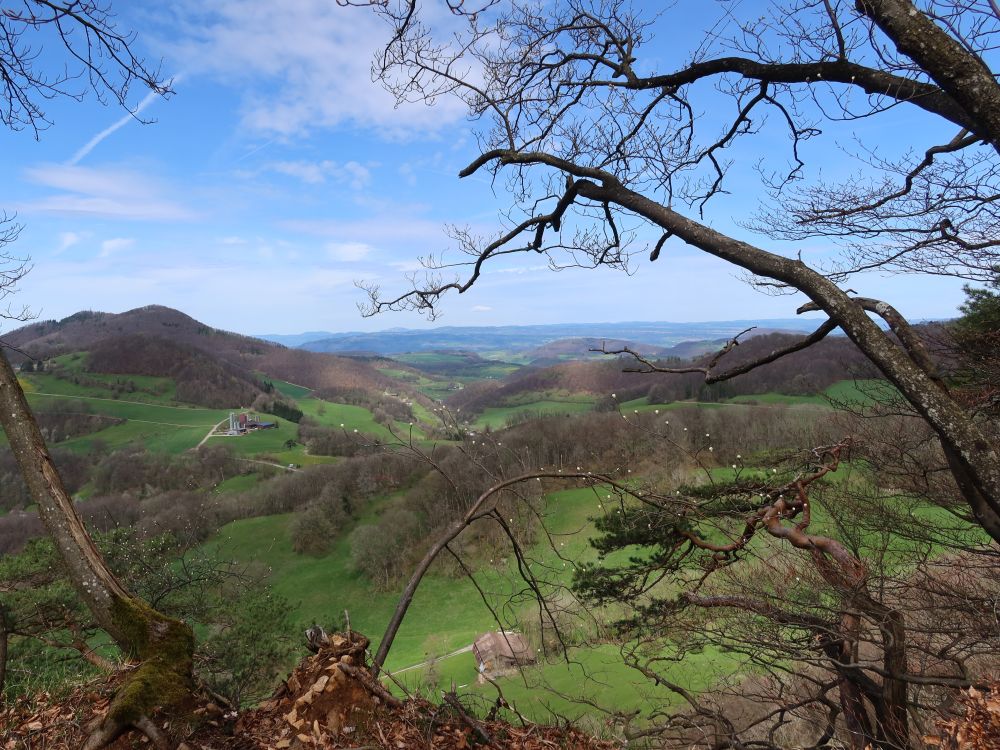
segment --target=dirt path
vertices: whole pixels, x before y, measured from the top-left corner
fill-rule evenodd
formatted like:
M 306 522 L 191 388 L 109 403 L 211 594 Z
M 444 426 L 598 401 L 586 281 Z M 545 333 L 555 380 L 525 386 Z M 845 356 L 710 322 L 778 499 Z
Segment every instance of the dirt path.
M 197 450 L 204 445 L 204 444 L 215 432 L 219 428 L 224 424 L 229 421 L 229 418 L 227 417 L 211 427 L 208 432 L 201 440 L 192 450 Z
M 393 676 L 424 667 L 431 663 L 450 658 L 462 654 L 467 653 L 472 651 L 473 647 L 471 644 L 447 654 L 413 665 L 397 670 L 390 672 Z
M 104 401 L 168 409 L 191 411 L 213 411 L 202 407 L 190 406 L 179 406 L 175 405 L 161 404 L 103 397 L 99 397 L 53 393 L 37 391 L 26 391 L 24 395 L 29 396 L 34 395 L 69 399 L 74 400 L 89 400 Z
M 235 459 L 244 462 L 265 465 L 280 469 L 287 471 L 298 472 L 303 470 L 300 468 L 291 467 L 287 465 L 257 459 L 253 459 L 238 457 Z

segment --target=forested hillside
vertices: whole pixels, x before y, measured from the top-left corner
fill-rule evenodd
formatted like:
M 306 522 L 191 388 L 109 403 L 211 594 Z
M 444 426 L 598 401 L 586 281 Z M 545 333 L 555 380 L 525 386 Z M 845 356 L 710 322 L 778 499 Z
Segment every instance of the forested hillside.
M 15 328 L 0 345 L 0 750 L 998 750 L 1000 746 L 1000 102 L 1000 3 L 975 0 L 801 0 L 635 3 L 618 0 L 369 0 L 155 4 L 0 0 L 0 129 L 5 167 L 0 225 L 0 317 L 24 324 L 39 301 L 63 314 L 104 299 L 121 310 L 147 294 L 205 311 L 234 327 L 355 327 L 340 306 L 408 326 L 450 310 L 481 325 L 324 334 L 299 350 L 211 326 L 158 304 L 115 314 L 89 311 Z M 680 324 L 640 321 L 659 316 L 760 319 Z

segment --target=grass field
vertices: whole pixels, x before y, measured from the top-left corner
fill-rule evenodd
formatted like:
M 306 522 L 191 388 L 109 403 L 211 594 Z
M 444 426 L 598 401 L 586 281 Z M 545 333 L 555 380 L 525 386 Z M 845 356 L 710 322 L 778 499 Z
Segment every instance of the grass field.
M 320 558 L 296 555 L 292 550 L 288 530 L 291 514 L 243 520 L 228 524 L 210 544 L 237 560 L 254 561 L 270 570 L 273 588 L 292 602 L 296 613 L 303 622 L 336 622 L 346 608 L 350 613 L 352 627 L 378 640 L 397 601 L 397 592 L 374 593 L 368 580 L 351 569 L 348 535 L 340 536 L 330 553 Z M 502 678 L 504 693 L 526 715 L 539 720 L 551 719 L 551 709 L 572 717 L 593 711 L 571 700 L 578 695 L 612 707 L 624 709 L 665 705 L 673 700 L 666 691 L 653 689 L 644 677 L 624 666 L 614 646 L 605 646 L 595 649 L 574 649 L 572 664 L 553 658 L 523 671 L 523 677 Z M 473 584 L 467 578 L 454 578 L 432 571 L 422 583 L 390 653 L 387 667 L 392 670 L 404 669 L 469 645 L 480 634 L 498 627 Z M 587 517 L 603 511 L 601 495 L 591 490 L 569 490 L 551 495 L 545 509 L 546 524 L 553 532 L 553 548 L 539 543 L 531 550 L 533 570 L 548 569 L 550 577 L 568 583 L 574 563 L 596 558 L 583 533 L 591 527 Z M 742 665 L 730 656 L 706 652 L 685 660 L 674 668 L 671 678 L 694 689 L 706 688 L 717 676 L 742 671 Z M 436 662 L 431 668 L 434 681 L 441 686 L 462 685 L 460 692 L 475 692 L 492 697 L 494 689 L 475 685 L 475 661 L 470 652 Z M 498 558 L 475 576 L 493 608 L 501 608 L 517 585 L 513 560 Z M 428 667 L 422 667 L 400 674 L 401 683 L 414 687 L 427 687 Z M 539 690 L 542 684 L 555 688 L 563 697 Z
M 312 389 L 273 378 L 263 373 L 256 372 L 255 375 L 262 380 L 267 380 L 272 383 L 276 391 L 297 400 L 307 397 L 312 391 Z
M 668 403 L 649 403 L 645 397 L 619 403 L 619 408 L 623 413 L 659 410 L 669 410 L 693 406 L 712 409 L 741 406 L 746 408 L 756 406 L 797 406 L 826 409 L 840 403 L 869 405 L 876 400 L 882 400 L 894 392 L 891 386 L 880 380 L 852 380 L 835 383 L 820 394 L 803 396 L 769 393 L 738 396 L 719 402 L 678 401 Z M 520 400 L 502 407 L 488 407 L 474 420 L 474 425 L 480 428 L 498 429 L 504 427 L 511 418 L 520 415 L 549 414 L 568 414 L 588 411 L 593 408 L 594 398 L 589 399 L 583 394 L 559 394 L 554 396 L 547 394 L 528 394 L 529 401 Z
M 833 384 L 819 394 L 798 396 L 774 393 L 756 394 L 737 396 L 727 400 L 731 403 L 755 402 L 762 404 L 807 404 L 829 407 L 841 403 L 861 405 L 869 405 L 877 401 L 884 401 L 893 397 L 897 391 L 884 380 L 844 380 Z
M 305 415 L 328 427 L 337 428 L 341 427 L 349 431 L 356 431 L 385 440 L 391 439 L 392 435 L 387 427 L 375 421 L 372 411 L 360 406 L 336 403 L 315 399 L 304 399 L 297 402 Z M 409 434 L 410 426 L 407 422 L 396 421 L 394 429 L 398 435 L 405 436 Z M 431 415 L 427 411 L 418 405 L 412 405 L 416 416 L 425 415 L 429 422 Z M 422 440 L 424 435 L 418 423 L 413 425 L 415 437 Z
M 143 445 L 149 450 L 177 453 L 195 447 L 213 426 L 228 415 L 228 411 L 117 400 L 100 397 L 46 395 L 36 392 L 27 392 L 27 398 L 32 408 L 55 412 L 68 402 L 78 401 L 86 405 L 92 413 L 105 415 L 127 420 L 125 423 L 61 443 L 65 447 L 83 452 L 88 451 L 97 440 L 112 449 L 132 445 Z
M 83 388 L 53 377 L 28 374 L 22 381 L 32 407 L 57 412 L 63 404 L 74 401 L 84 404 L 90 412 L 126 420 L 127 422 L 60 444 L 73 450 L 88 451 L 97 440 L 112 449 L 141 444 L 150 450 L 177 453 L 196 447 L 212 427 L 228 417 L 230 410 L 148 402 L 126 398 L 115 399 L 104 395 L 90 395 L 95 389 Z M 309 456 L 301 445 L 286 448 L 287 440 L 297 440 L 297 425 L 281 418 L 263 415 L 268 420 L 278 423 L 278 429 L 258 431 L 238 438 L 214 435 L 206 444 L 226 444 L 238 456 L 272 456 L 277 463 L 305 465 L 335 461 L 333 457 Z M 360 406 L 333 403 L 311 398 L 303 398 L 297 402 L 303 413 L 328 426 L 353 430 L 385 440 L 391 437 L 388 429 L 375 421 L 371 412 Z M 426 422 L 433 421 L 433 415 L 419 405 L 414 405 L 415 412 Z M 281 387 L 293 392 L 304 392 L 300 387 L 274 380 L 276 389 Z M 407 435 L 410 429 L 408 423 L 396 422 L 398 434 Z M 423 439 L 423 433 L 417 423 L 413 428 L 417 439 Z M 56 390 L 47 393 L 41 389 L 52 385 L 51 380 L 57 385 Z
M 548 414 L 569 414 L 585 412 L 592 410 L 594 401 L 588 400 L 565 400 L 544 399 L 516 405 L 499 407 L 489 407 L 476 417 L 474 425 L 480 428 L 488 427 L 495 429 L 504 427 L 511 418 L 524 415 Z
M 120 398 L 128 400 L 162 404 L 170 404 L 175 403 L 176 386 L 173 379 L 147 376 L 115 375 L 92 373 L 84 373 L 83 377 L 101 384 L 84 385 L 47 373 L 22 373 L 18 379 L 29 384 L 32 391 L 68 396 L 113 398 L 114 387 L 131 381 L 137 390 L 121 394 Z
M 820 393 L 811 395 L 791 395 L 772 392 L 737 396 L 717 402 L 677 401 L 666 404 L 658 403 L 649 403 L 645 397 L 624 402 L 618 406 L 622 412 L 674 409 L 689 406 L 696 406 L 700 408 L 717 408 L 736 405 L 749 406 L 798 406 L 827 409 L 835 407 L 839 404 L 862 405 L 870 405 L 875 402 L 887 400 L 895 395 L 895 389 L 884 380 L 843 380 L 830 386 Z
M 521 365 L 489 359 L 471 359 L 462 355 L 443 352 L 416 352 L 396 355 L 393 359 L 416 368 L 425 370 L 430 373 L 446 377 L 472 380 L 491 379 L 502 379 L 519 369 Z

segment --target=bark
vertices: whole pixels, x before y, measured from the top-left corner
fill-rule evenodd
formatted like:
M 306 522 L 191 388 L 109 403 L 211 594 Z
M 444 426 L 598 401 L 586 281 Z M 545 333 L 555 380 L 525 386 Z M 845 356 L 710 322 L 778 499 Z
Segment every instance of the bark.
M 818 645 L 831 661 L 837 675 L 841 706 L 853 749 L 878 748 L 886 750 L 905 750 L 909 748 L 906 635 L 904 616 L 873 598 L 868 590 L 868 572 L 863 562 L 836 539 L 808 532 L 811 516 L 807 487 L 838 468 L 844 443 L 828 451 L 832 461 L 778 491 L 776 498 L 761 508 L 751 517 L 738 541 L 719 546 L 690 533 L 686 536 L 698 548 L 714 551 L 743 549 L 759 528 L 809 554 L 818 573 L 840 595 L 842 603 L 839 624 L 835 626 L 810 614 L 785 611 L 770 602 L 723 596 L 703 597 L 688 595 L 683 599 L 695 605 L 734 607 L 758 613 L 778 624 L 789 624 L 808 628 L 815 633 Z M 882 681 L 879 685 L 857 663 L 857 647 L 864 618 L 872 622 L 881 634 L 883 658 Z M 800 513 L 802 519 L 794 525 L 785 522 Z M 869 714 L 865 701 L 873 708 L 873 715 Z
M 0 705 L 4 702 L 3 696 L 5 687 L 9 652 L 9 633 L 6 612 L 0 604 Z
M 695 63 L 682 70 L 668 74 L 632 79 L 620 86 L 638 90 L 657 90 L 665 88 L 676 88 L 715 76 L 737 74 L 748 80 L 794 84 L 807 84 L 820 80 L 839 83 L 861 89 L 871 96 L 885 96 L 911 104 L 972 131 L 977 131 L 976 122 L 963 107 L 938 86 L 908 78 L 847 60 L 788 63 L 762 62 L 742 57 L 724 57 Z
M 917 10 L 910 0 L 857 0 L 856 7 L 858 11 L 872 20 L 895 44 L 898 50 L 919 65 L 935 82 L 946 93 L 969 115 L 970 129 L 1000 152 L 1000 89 L 990 71 L 980 58 L 970 52 L 925 14 Z
M 841 707 L 853 750 L 865 750 L 870 747 L 874 732 L 864 702 L 864 693 L 851 675 L 841 668 L 838 683 L 838 688 Z M 855 615 L 845 614 L 841 621 L 841 638 L 833 647 L 837 662 L 844 665 L 853 664 L 853 653 L 860 624 L 859 620 Z
M 128 657 L 140 660 L 116 695 L 102 724 L 93 734 L 85 747 L 89 750 L 102 747 L 130 728 L 138 728 L 158 746 L 164 746 L 162 734 L 151 735 L 148 715 L 157 708 L 177 705 L 192 693 L 193 632 L 186 624 L 164 615 L 127 591 L 108 568 L 81 520 L 57 472 L 14 372 L 6 358 L 0 352 L 0 421 L 41 518 L 67 569 L 71 583 L 96 620 Z

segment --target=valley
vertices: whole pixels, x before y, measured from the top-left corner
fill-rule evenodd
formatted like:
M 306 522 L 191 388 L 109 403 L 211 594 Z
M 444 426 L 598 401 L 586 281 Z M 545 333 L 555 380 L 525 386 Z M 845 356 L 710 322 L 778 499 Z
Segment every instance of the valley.
M 294 634 L 315 623 L 334 630 L 348 626 L 377 639 L 388 623 L 408 577 L 426 548 L 493 478 L 541 471 L 545 478 L 516 484 L 449 546 L 423 578 L 387 658 L 383 683 L 393 694 L 435 697 L 451 689 L 471 705 L 488 706 L 500 690 L 512 713 L 540 723 L 567 719 L 598 736 L 607 732 L 606 716 L 635 716 L 636 727 L 663 710 L 683 710 L 691 696 L 737 695 L 744 685 L 763 685 L 775 662 L 696 628 L 682 637 L 638 637 L 620 629 L 631 607 L 606 596 L 595 603 L 584 592 L 594 571 L 669 554 L 661 542 L 637 539 L 616 550 L 599 546 L 621 519 L 643 515 L 643 496 L 671 486 L 696 494 L 746 485 L 766 487 L 801 476 L 799 447 L 833 443 L 899 397 L 844 338 L 832 338 L 806 357 L 793 355 L 736 381 L 706 387 L 701 374 L 628 373 L 633 357 L 594 357 L 591 338 L 546 344 L 546 358 L 447 349 L 354 357 L 295 349 L 213 330 L 200 345 L 206 327 L 175 311 L 145 308 L 118 316 L 88 315 L 103 335 L 77 319 L 17 332 L 19 381 L 87 522 L 97 534 L 127 534 L 142 546 L 169 539 L 172 569 L 232 570 L 232 582 L 209 575 L 208 589 L 242 602 L 248 583 L 274 603 L 251 632 L 271 629 L 282 646 L 259 658 L 245 684 L 223 671 L 212 684 L 226 695 L 260 695 L 300 657 Z M 974 548 L 986 540 L 975 529 L 911 490 L 881 485 L 867 459 L 850 462 L 818 486 L 811 533 L 844 534 L 843 498 L 880 494 L 879 511 L 863 510 L 854 550 L 886 572 L 912 571 L 957 547 Z M 534 654 L 533 662 L 483 681 L 471 644 L 498 627 L 524 635 Z M 42 531 L 24 489 L 5 494 L 0 523 L 0 547 L 11 562 L 29 554 Z M 13 671 L 7 688 L 59 690 L 68 678 L 60 660 L 15 637 L 12 655 L 33 664 L 30 681 Z M 641 593 L 651 606 L 680 597 L 708 569 L 693 560 Z M 713 355 L 718 340 L 658 349 L 657 361 L 681 369 Z M 767 333 L 747 339 L 731 357 L 732 367 L 795 338 L 793 333 Z M 234 626 L 205 610 L 193 619 L 210 644 Z M 736 519 L 696 520 L 706 539 L 731 540 Z M 753 560 L 788 555 L 774 540 L 754 542 Z M 18 481 L 10 460 L 0 465 L 0 487 L 14 487 Z M 141 339 L 142 357 L 108 355 Z M 113 653 L 96 630 L 88 640 L 97 651 Z M 234 432 L 233 425 L 259 423 L 267 428 Z M 0 583 L 15 572 L 0 565 Z M 51 642 L 67 638 L 57 627 Z

